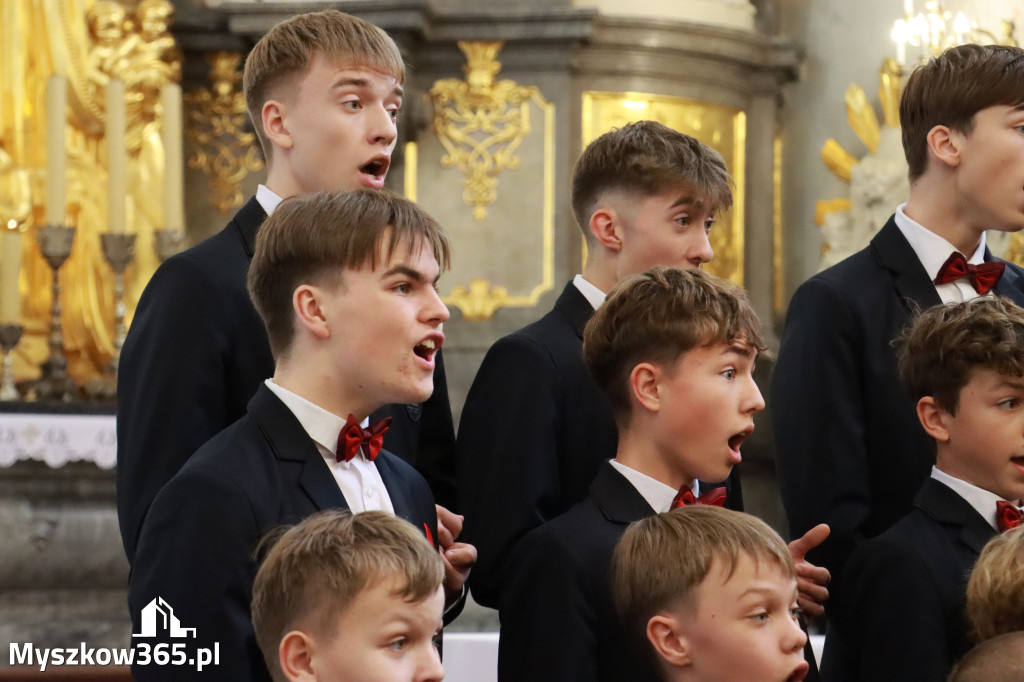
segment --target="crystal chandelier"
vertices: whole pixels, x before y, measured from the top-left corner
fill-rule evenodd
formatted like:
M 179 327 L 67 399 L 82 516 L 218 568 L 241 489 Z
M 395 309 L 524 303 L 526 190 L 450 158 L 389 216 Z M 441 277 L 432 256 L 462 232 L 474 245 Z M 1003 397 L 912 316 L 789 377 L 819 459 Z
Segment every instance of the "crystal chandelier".
M 981 29 L 960 10 L 955 15 L 943 8 L 939 0 L 926 0 L 923 11 L 914 13 L 913 0 L 904 0 L 904 17 L 896 20 L 890 36 L 896 45 L 896 60 L 901 68 L 925 62 L 950 47 L 970 42 L 981 42 L 993 44 L 1018 45 L 1013 37 L 1014 25 L 1011 21 L 1002 21 L 1001 36 L 997 37 L 991 32 Z

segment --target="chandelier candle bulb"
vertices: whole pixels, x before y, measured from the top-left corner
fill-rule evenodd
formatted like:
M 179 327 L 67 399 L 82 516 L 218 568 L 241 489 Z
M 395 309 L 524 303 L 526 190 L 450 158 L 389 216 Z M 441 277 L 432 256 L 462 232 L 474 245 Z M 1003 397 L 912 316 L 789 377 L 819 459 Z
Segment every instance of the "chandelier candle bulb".
M 0 324 L 17 324 L 20 320 L 19 276 L 21 261 L 21 235 L 16 221 L 12 220 L 5 226 L 0 227 L 2 234 L 0 241 L 0 300 Z
M 109 228 L 112 233 L 123 233 L 126 229 L 126 167 L 127 163 L 126 140 L 126 108 L 125 87 L 122 81 L 111 79 L 108 83 L 106 97 L 106 135 L 108 166 L 108 218 Z
M 167 83 L 161 94 L 163 114 L 162 138 L 165 156 L 164 211 L 165 229 L 180 230 L 184 229 L 183 204 L 182 101 L 181 86 L 175 83 Z
M 62 75 L 52 75 L 46 80 L 46 95 L 46 221 L 50 224 L 63 225 L 66 221 L 66 162 L 65 133 L 67 98 L 67 81 Z

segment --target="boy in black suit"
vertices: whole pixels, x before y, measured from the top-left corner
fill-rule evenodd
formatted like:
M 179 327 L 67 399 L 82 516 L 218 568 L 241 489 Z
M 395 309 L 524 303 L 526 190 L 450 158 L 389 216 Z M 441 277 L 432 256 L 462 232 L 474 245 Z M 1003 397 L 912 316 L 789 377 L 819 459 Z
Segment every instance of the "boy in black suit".
M 798 622 L 797 581 L 794 563 L 781 537 L 763 521 L 743 513 L 706 505 L 685 507 L 639 520 L 628 528 L 615 549 L 612 568 L 615 603 L 628 638 L 647 651 L 667 682 L 802 682 L 809 669 L 802 652 L 807 639 Z
M 482 604 L 498 608 L 507 564 L 515 543 L 530 530 L 560 514 L 584 498 L 600 466 L 615 455 L 617 437 L 614 418 L 605 397 L 593 382 L 582 358 L 583 327 L 618 280 L 660 264 L 696 269 L 713 257 L 708 235 L 717 212 L 732 206 L 730 178 L 721 155 L 695 139 L 652 121 L 639 121 L 604 134 L 589 144 L 575 164 L 572 182 L 572 210 L 587 244 L 587 262 L 582 273 L 566 285 L 551 311 L 541 319 L 499 340 L 490 348 L 474 380 L 462 412 L 457 443 L 459 511 L 467 516 L 466 535 L 481 553 L 470 584 L 475 600 Z M 743 508 L 739 490 L 735 484 L 729 506 Z
M 596 381 L 608 398 L 620 431 L 615 459 L 603 463 L 584 501 L 523 537 L 510 556 L 500 610 L 499 679 L 505 682 L 656 680 L 655 671 L 646 667 L 644 658 L 624 644 L 623 633 L 613 607 L 609 571 L 614 546 L 629 523 L 679 505 L 699 503 L 725 504 L 724 488 L 713 489 L 702 495 L 696 480 L 723 481 L 740 458 L 740 445 L 753 430 L 753 415 L 765 406 L 752 374 L 756 356 L 764 347 L 759 322 L 741 288 L 697 270 L 657 267 L 619 283 L 585 328 L 584 358 Z M 819 586 L 804 586 L 822 602 L 828 591 Z M 793 543 L 793 553 L 801 557 L 807 543 L 804 539 Z M 815 568 L 812 574 L 821 584 L 828 578 Z
M 387 403 L 423 402 L 431 393 L 435 357 L 445 338 L 440 328 L 449 315 L 435 288 L 441 266 L 447 266 L 449 249 L 446 236 L 435 221 L 412 203 L 383 191 L 362 189 L 351 193 L 309 195 L 286 200 L 262 227 L 248 278 L 250 292 L 264 322 L 276 360 L 274 376 L 259 388 L 248 406 L 248 414 L 204 445 L 157 495 L 143 527 L 128 595 L 136 633 L 144 609 L 157 597 L 172 606 L 182 626 L 196 629 L 198 643 L 219 644 L 221 666 L 203 674 L 176 667 L 135 666 L 135 680 L 175 679 L 268 680 L 249 620 L 250 593 L 256 568 L 253 556 L 259 537 L 278 525 L 296 522 L 320 509 L 383 510 L 408 520 L 434 544 L 439 538 L 434 500 L 424 478 L 409 465 L 381 447 L 389 419 L 367 426 L 367 416 Z M 443 554 L 448 603 L 456 602 L 476 553 L 471 546 L 454 543 Z
M 853 554 L 847 567 L 847 602 L 827 637 L 822 671 L 823 679 L 870 681 L 889 679 L 911 682 L 944 682 L 954 662 L 970 648 L 969 627 L 964 613 L 967 578 L 984 545 L 1011 521 L 1019 523 L 1024 481 L 1024 309 L 1000 297 L 980 297 L 969 301 L 935 307 L 921 314 L 907 334 L 899 353 L 900 375 L 915 403 L 920 424 L 936 444 L 936 462 L 914 500 L 915 508 L 885 533 L 862 544 Z
M 913 498 L 934 461 L 934 446 L 923 431 L 898 379 L 892 342 L 918 309 L 993 293 L 1024 305 L 1024 269 L 993 257 L 986 246 L 985 230 L 1020 231 L 1024 224 L 1024 49 L 999 46 L 962 45 L 951 49 L 912 72 L 900 101 L 900 119 L 910 181 L 910 197 L 864 249 L 803 283 L 792 297 L 771 386 L 770 404 L 781 493 L 793 536 L 823 521 L 833 529 L 829 539 L 810 558 L 832 572 L 830 616 L 843 608 L 843 567 L 858 544 L 885 531 L 912 508 Z
M 444 598 L 442 586 L 443 567 L 437 553 L 411 524 L 383 512 L 370 511 L 357 514 L 335 510 L 319 512 L 286 532 L 274 543 L 260 567 L 253 586 L 252 616 L 255 634 L 274 682 L 440 682 L 444 673 L 434 639 L 440 633 Z
M 392 39 L 372 24 L 335 10 L 298 15 L 277 25 L 258 42 L 246 60 L 243 80 L 248 108 L 267 161 L 267 181 L 219 234 L 167 260 L 156 272 L 143 293 L 123 347 L 118 376 L 118 447 L 117 490 L 119 523 L 127 557 L 132 563 L 142 523 L 157 492 L 202 444 L 246 413 L 246 405 L 262 382 L 274 373 L 274 362 L 263 324 L 249 297 L 245 283 L 259 226 L 283 198 L 316 191 L 382 187 L 397 137 L 396 120 L 402 103 L 403 59 Z M 444 505 L 453 504 L 454 435 L 443 366 L 439 355 L 433 395 L 422 405 L 397 405 L 385 409 L 395 419 L 387 437 L 388 448 L 420 469 Z

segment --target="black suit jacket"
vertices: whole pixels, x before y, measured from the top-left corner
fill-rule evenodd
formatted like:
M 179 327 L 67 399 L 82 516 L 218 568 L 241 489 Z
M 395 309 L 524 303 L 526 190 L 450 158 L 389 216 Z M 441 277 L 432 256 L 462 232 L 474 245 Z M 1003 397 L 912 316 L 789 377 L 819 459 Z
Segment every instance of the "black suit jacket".
M 986 542 L 997 534 L 994 529 L 972 506 L 946 485 L 928 477 L 914 501 L 914 509 L 889 530 L 861 545 L 852 555 L 846 573 L 847 601 L 838 624 L 829 629 L 821 677 L 828 682 L 894 680 L 905 682 L 944 682 L 954 662 L 971 647 L 965 613 L 966 585 L 971 570 Z
M 807 557 L 832 571 L 828 612 L 834 617 L 844 604 L 843 570 L 851 553 L 862 542 L 883 532 L 910 510 L 914 494 L 927 477 L 934 460 L 934 445 L 918 422 L 914 405 L 899 383 L 893 339 L 911 321 L 913 312 L 942 302 L 921 263 L 892 218 L 865 249 L 807 280 L 793 295 L 771 385 L 770 400 L 781 494 L 794 538 L 823 521 L 831 526 L 830 538 Z M 1024 269 L 1009 263 L 994 292 L 1024 305 Z
M 614 547 L 629 524 L 655 512 L 627 480 L 606 461 L 600 468 L 586 498 L 570 510 L 524 536 L 509 559 L 508 581 L 502 592 L 498 671 L 499 682 L 535 682 L 654 681 L 660 678 L 648 668 L 646 659 L 630 647 L 614 608 L 610 579 L 610 566 Z
M 617 433 L 612 411 L 603 392 L 596 386 L 582 357 L 583 329 L 595 310 L 570 280 L 552 308 L 543 318 L 497 341 L 487 353 L 471 387 L 461 417 L 456 450 L 458 479 L 459 511 L 465 515 L 464 537 L 478 549 L 478 560 L 469 579 L 473 595 L 478 603 L 497 608 L 507 575 L 506 567 L 513 546 L 526 532 L 559 515 L 584 498 L 600 466 L 616 455 Z M 729 480 L 729 508 L 742 509 L 742 494 L 736 470 Z
M 266 386 L 261 386 L 248 405 L 248 414 L 203 446 L 159 492 L 142 528 L 130 581 L 129 604 L 135 633 L 140 632 L 140 611 L 157 596 L 170 605 L 183 627 L 196 628 L 196 640 L 175 640 L 207 649 L 219 644 L 220 664 L 199 674 L 187 666 L 134 666 L 134 680 L 208 680 L 249 682 L 270 679 L 255 640 L 250 620 L 251 589 L 257 566 L 255 552 L 260 538 L 275 527 L 293 524 L 322 509 L 349 507 L 323 457 L 290 410 Z M 375 461 L 397 514 L 424 532 L 424 524 L 436 529 L 435 503 L 426 482 L 409 464 L 384 450 Z
M 264 325 L 249 297 L 245 283 L 258 229 L 267 216 L 254 197 L 244 205 L 220 233 L 167 260 L 157 270 L 142 295 L 121 353 L 118 377 L 118 441 L 117 500 L 121 535 L 129 561 L 133 561 L 138 536 L 147 512 L 159 490 L 201 445 L 245 414 L 247 404 L 263 381 L 273 375 L 274 365 Z M 424 405 L 390 406 L 381 412 L 397 417 L 385 439 L 384 446 L 418 467 L 443 503 L 454 503 L 454 436 L 443 364 L 439 353 L 433 395 Z

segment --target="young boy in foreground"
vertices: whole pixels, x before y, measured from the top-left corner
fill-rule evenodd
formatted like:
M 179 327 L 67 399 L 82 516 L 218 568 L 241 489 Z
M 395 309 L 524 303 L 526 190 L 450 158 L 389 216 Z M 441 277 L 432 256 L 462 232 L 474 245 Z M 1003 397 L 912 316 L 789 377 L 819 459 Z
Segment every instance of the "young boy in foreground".
M 443 343 L 442 325 L 449 315 L 435 288 L 441 268 L 448 264 L 449 244 L 440 225 L 414 204 L 387 191 L 363 189 L 348 193 L 318 193 L 285 200 L 262 227 L 248 277 L 249 291 L 264 321 L 276 364 L 273 377 L 262 384 L 248 405 L 248 414 L 205 444 L 157 495 L 142 531 L 130 582 L 129 603 L 135 625 L 143 608 L 158 596 L 174 607 L 183 626 L 196 628 L 197 642 L 219 642 L 221 668 L 191 673 L 195 678 L 252 682 L 269 678 L 254 640 L 249 611 L 252 583 L 257 569 L 252 555 L 260 538 L 274 526 L 295 523 L 321 509 L 382 510 L 407 519 L 434 544 L 439 540 L 437 514 L 429 487 L 418 471 L 380 446 L 388 425 L 386 420 L 366 426 L 367 417 L 386 403 L 422 403 L 432 392 L 435 355 Z M 445 584 L 450 604 L 459 596 L 476 552 L 472 547 L 456 543 L 445 549 Z M 158 679 L 191 680 L 188 669 L 137 665 L 133 672 L 138 682 Z
M 967 586 L 966 605 L 967 614 L 975 640 L 979 642 L 1013 631 L 1024 631 L 1024 525 L 1019 525 L 993 538 L 986 544 L 973 569 Z
M 1024 632 L 1011 632 L 999 636 L 978 645 L 966 655 L 949 678 L 949 682 L 1019 682 L 1024 679 Z
M 620 432 L 615 459 L 602 465 L 585 501 L 525 536 L 511 557 L 500 611 L 499 678 L 504 682 L 654 680 L 658 675 L 634 649 L 626 645 L 612 602 L 609 568 L 615 544 L 631 522 L 698 499 L 697 480 L 723 481 L 741 459 L 740 446 L 754 429 L 753 415 L 765 406 L 752 374 L 756 357 L 764 347 L 759 322 L 744 293 L 737 285 L 697 271 L 659 266 L 619 283 L 585 328 L 584 358 L 597 383 L 608 397 Z M 721 488 L 706 493 L 717 505 L 725 502 Z
M 371 511 L 353 515 L 341 510 L 319 512 L 283 533 L 268 552 L 256 576 L 253 589 L 252 616 L 256 638 L 274 682 L 431 682 L 441 680 L 444 674 L 434 640 L 440 632 L 444 597 L 442 586 L 443 566 L 438 554 L 413 525 L 388 513 Z
M 905 336 L 899 352 L 900 375 L 915 405 L 920 423 L 936 444 L 936 463 L 914 500 L 915 508 L 888 531 L 867 542 L 854 553 L 847 568 L 849 598 L 835 628 L 829 630 L 822 671 L 825 680 L 943 682 L 957 659 L 970 648 L 968 624 L 964 614 L 967 577 L 987 541 L 1003 529 L 1007 516 L 1016 515 L 1024 493 L 1024 309 L 1000 297 L 987 296 L 923 311 Z
M 802 652 L 808 636 L 799 628 L 795 565 L 784 542 L 766 523 L 749 515 L 708 505 L 685 507 L 639 520 L 627 529 L 615 550 L 612 568 L 615 603 L 628 637 L 651 653 L 667 682 L 801 682 L 809 669 Z

